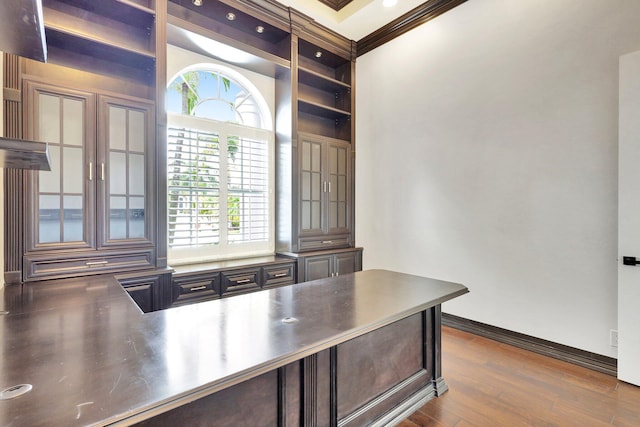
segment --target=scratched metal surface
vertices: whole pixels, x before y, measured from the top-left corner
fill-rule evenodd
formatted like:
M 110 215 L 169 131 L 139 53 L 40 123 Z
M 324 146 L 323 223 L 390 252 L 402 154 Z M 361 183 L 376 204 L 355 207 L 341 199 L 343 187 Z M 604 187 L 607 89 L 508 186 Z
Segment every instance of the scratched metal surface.
M 0 303 L 0 310 L 8 313 L 0 314 L 0 390 L 17 384 L 30 383 L 34 390 L 17 398 L 0 402 L 0 426 L 59 426 L 128 424 L 152 414 L 160 407 L 176 405 L 230 386 L 350 339 L 467 292 L 467 288 L 458 284 L 379 270 L 370 270 L 357 273 L 151 313 L 143 314 L 112 277 L 103 277 L 44 282 L 5 288 Z

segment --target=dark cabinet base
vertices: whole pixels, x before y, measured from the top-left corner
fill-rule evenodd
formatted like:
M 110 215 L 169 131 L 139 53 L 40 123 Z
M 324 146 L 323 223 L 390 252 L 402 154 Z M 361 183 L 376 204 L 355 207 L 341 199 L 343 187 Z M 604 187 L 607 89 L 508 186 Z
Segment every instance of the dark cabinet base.
M 297 263 L 297 282 L 303 282 L 338 276 L 351 273 L 362 270 L 362 257 L 363 249 L 359 247 L 357 248 L 347 248 L 308 252 L 292 253 L 290 252 L 280 253 L 280 255 L 291 258 L 296 259 Z
M 298 426 L 382 426 L 399 422 L 429 400 L 440 395 L 448 389 L 440 373 L 440 306 L 433 307 L 276 369 L 157 415 L 140 423 L 141 426 L 166 426 L 182 424 L 206 425 L 213 419 L 216 426 L 263 425 Z

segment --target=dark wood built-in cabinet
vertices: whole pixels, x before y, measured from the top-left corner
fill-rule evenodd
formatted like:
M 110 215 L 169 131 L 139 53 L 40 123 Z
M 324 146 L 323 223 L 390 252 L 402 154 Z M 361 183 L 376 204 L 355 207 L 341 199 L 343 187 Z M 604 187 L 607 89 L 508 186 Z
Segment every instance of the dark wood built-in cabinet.
M 237 295 L 296 283 L 296 264 L 294 260 L 282 257 L 257 257 L 252 259 L 224 261 L 176 267 L 172 281 L 173 302 L 171 306 L 177 306 Z
M 361 269 L 361 261 L 344 260 L 338 250 L 354 248 L 355 82 L 356 43 L 335 33 L 293 9 L 269 0 L 207 0 L 199 7 L 190 0 L 43 0 L 44 25 L 49 47 L 49 62 L 44 64 L 7 55 L 4 79 L 5 109 L 7 136 L 49 141 L 55 169 L 51 172 L 7 172 L 6 281 L 12 283 L 113 272 L 154 270 L 167 267 L 166 148 L 166 43 L 216 58 L 216 51 L 207 52 L 194 41 L 202 36 L 244 51 L 252 59 L 245 64 L 233 64 L 275 78 L 276 188 L 276 252 L 299 254 L 330 250 L 328 262 L 303 258 L 290 274 L 300 280 L 321 276 L 303 272 L 325 270 L 329 276 Z M 215 297 L 251 291 L 287 282 L 276 264 L 272 277 L 265 279 L 266 266 L 258 274 L 251 270 L 202 282 L 199 271 L 175 277 L 181 284 L 178 303 L 194 300 L 199 291 Z
M 338 276 L 362 270 L 362 248 L 345 248 L 343 249 L 305 252 L 299 253 L 283 253 L 283 255 L 297 260 L 297 282 L 302 282 Z
M 343 141 L 307 134 L 299 133 L 300 150 L 299 167 L 300 171 L 298 179 L 300 190 L 299 204 L 300 208 L 300 219 L 298 237 L 298 247 L 300 251 L 323 248 L 351 246 L 352 241 L 350 212 L 352 208 L 351 197 L 351 148 L 349 144 Z
M 154 243 L 153 238 L 154 216 L 153 193 L 155 186 L 154 167 L 154 105 L 150 101 L 121 96 L 116 96 L 61 87 L 30 80 L 24 80 L 24 91 L 28 108 L 26 126 L 28 139 L 49 141 L 52 170 L 33 173 L 27 183 L 28 194 L 25 218 L 29 226 L 25 235 L 24 280 L 58 277 L 68 277 L 105 272 L 142 269 L 154 266 Z
M 159 0 L 43 0 L 43 16 L 48 49 L 48 63 L 42 63 L 5 54 L 4 81 L 6 135 L 16 138 L 29 138 L 49 143 L 53 167 L 51 172 L 32 172 L 6 171 L 5 283 L 9 284 L 35 280 L 148 269 L 166 266 L 164 238 L 157 224 L 164 221 L 163 195 L 156 183 L 165 179 L 162 142 L 164 131 L 164 99 L 156 85 L 164 86 L 166 41 L 165 36 L 166 4 Z
M 354 193 L 355 137 L 354 115 L 355 97 L 355 46 L 353 42 L 313 24 L 295 12 L 292 16 L 291 69 L 282 71 L 276 75 L 276 97 L 284 106 L 290 101 L 290 110 L 279 109 L 293 118 L 290 128 L 284 125 L 277 129 L 277 158 L 279 159 L 277 209 L 282 226 L 277 229 L 277 249 L 284 254 L 298 254 L 298 281 L 325 276 L 319 272 L 310 276 L 305 273 L 304 254 L 313 251 L 353 248 L 355 244 L 354 227 Z M 335 275 L 334 259 L 327 255 L 332 260 L 320 267 L 328 276 Z M 361 263 L 354 263 L 352 272 L 361 269 Z

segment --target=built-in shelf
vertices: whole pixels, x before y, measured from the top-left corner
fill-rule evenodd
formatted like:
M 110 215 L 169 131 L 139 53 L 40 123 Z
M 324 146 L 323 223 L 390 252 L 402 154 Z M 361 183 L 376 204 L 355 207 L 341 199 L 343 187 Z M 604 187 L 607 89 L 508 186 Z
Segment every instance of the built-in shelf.
M 154 52 L 149 49 L 150 42 L 148 29 L 143 29 L 137 28 L 134 32 L 129 25 L 109 19 L 93 25 L 87 25 L 86 20 L 80 16 L 72 15 L 56 9 L 46 8 L 44 14 L 45 27 L 47 31 L 51 30 L 66 36 L 71 40 L 75 38 L 81 39 L 92 42 L 96 44 L 108 45 L 115 49 L 126 51 L 132 54 L 154 58 Z
M 151 8 L 148 1 L 116 0 L 43 0 L 43 7 L 50 9 L 55 8 L 59 9 L 64 8 L 69 11 L 71 7 L 82 12 L 90 19 L 92 15 L 104 17 L 132 26 L 142 28 L 152 28 L 155 18 L 155 11 Z
M 61 49 L 71 50 L 78 54 L 97 58 L 125 66 L 142 70 L 152 73 L 155 63 L 155 56 L 151 52 L 133 49 L 90 38 L 55 27 L 46 27 L 46 36 L 50 47 L 57 47 Z
M 156 59 L 154 34 L 155 20 L 155 12 L 151 7 L 150 0 L 43 0 L 44 26 L 48 45 L 50 49 L 51 62 L 104 74 L 118 75 L 142 82 L 150 82 L 154 76 Z
M 302 112 L 330 119 L 341 119 L 346 118 L 351 116 L 351 113 L 347 111 L 320 104 L 310 101 L 302 99 L 298 99 L 298 103 L 299 109 Z
M 312 86 L 325 91 L 336 92 L 347 92 L 351 89 L 351 85 L 319 73 L 313 70 L 298 66 L 299 82 L 305 84 Z

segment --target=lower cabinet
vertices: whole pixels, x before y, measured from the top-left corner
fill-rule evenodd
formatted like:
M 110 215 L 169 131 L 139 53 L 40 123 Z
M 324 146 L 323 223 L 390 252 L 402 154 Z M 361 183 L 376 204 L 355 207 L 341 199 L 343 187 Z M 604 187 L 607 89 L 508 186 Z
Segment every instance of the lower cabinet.
M 150 312 L 164 309 L 171 305 L 171 269 L 165 269 L 167 270 L 139 272 L 116 276 L 116 278 L 124 289 L 143 312 Z
M 296 261 L 285 258 L 275 257 L 260 257 L 260 258 L 177 267 L 172 280 L 172 287 L 173 293 L 172 306 L 178 306 L 247 293 L 269 288 L 295 284 Z
M 261 289 L 261 267 L 257 268 L 253 268 L 240 270 L 225 271 L 221 272 L 223 289 L 222 291 L 225 296 L 235 295 L 249 292 L 259 290 Z
M 287 253 L 283 255 L 297 259 L 297 265 L 298 269 L 297 276 L 297 282 L 301 282 L 337 276 L 362 270 L 362 248 L 347 248 L 328 251 L 317 251 L 302 253 Z
M 207 300 L 220 298 L 222 293 L 221 286 L 220 272 L 205 272 L 191 275 L 174 276 L 172 282 L 173 295 L 172 306 L 177 306 L 194 303 Z

